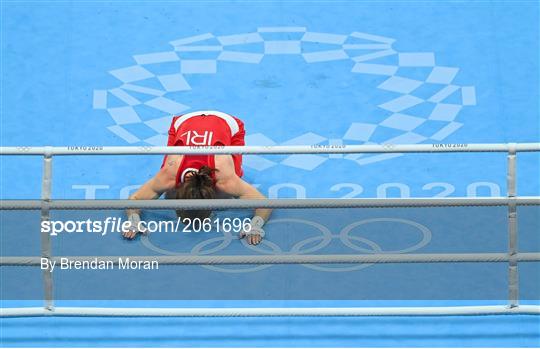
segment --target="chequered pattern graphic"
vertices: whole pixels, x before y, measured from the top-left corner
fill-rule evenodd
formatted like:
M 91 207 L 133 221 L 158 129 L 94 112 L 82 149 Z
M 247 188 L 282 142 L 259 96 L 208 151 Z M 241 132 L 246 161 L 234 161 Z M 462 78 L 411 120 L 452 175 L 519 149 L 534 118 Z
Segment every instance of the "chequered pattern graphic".
M 209 33 L 171 41 L 172 51 L 133 55 L 135 65 L 109 71 L 111 75 L 120 81 L 120 85 L 111 89 L 93 91 L 93 108 L 106 110 L 115 123 L 107 129 L 130 144 L 164 145 L 171 116 L 191 111 L 191 107 L 169 98 L 168 94 L 192 90 L 187 77 L 194 74 L 217 74 L 223 61 L 260 65 L 266 55 L 300 55 L 307 64 L 351 59 L 354 63 L 351 73 L 377 75 L 387 78 L 375 88 L 392 94 L 390 98 L 377 106 L 386 113 L 377 123 L 352 122 L 341 139 L 333 139 L 311 132 L 305 132 L 279 145 L 309 144 L 371 144 L 380 143 L 413 144 L 425 142 L 440 142 L 462 127 L 463 123 L 455 120 L 464 106 L 472 106 L 476 104 L 475 86 L 460 86 L 453 83 L 460 68 L 437 65 L 434 52 L 398 52 L 392 47 L 396 39 L 358 32 L 345 35 L 311 32 L 303 27 L 260 27 L 256 32 L 223 36 L 216 36 Z M 370 155 L 352 154 L 348 155 L 292 155 L 277 162 L 262 156 L 250 156 L 246 158 L 245 166 L 261 171 L 280 164 L 311 171 L 332 158 L 344 158 L 362 165 L 400 156 L 400 154 L 388 154 Z M 278 145 L 269 135 L 256 133 L 246 136 L 247 145 Z M 373 134 L 380 128 L 391 129 L 399 133 L 383 141 L 373 139 Z M 155 73 L 156 66 L 171 64 L 178 68 L 162 73 Z M 422 77 L 411 77 L 411 71 L 428 69 L 429 73 Z M 309 44 L 322 44 L 320 50 L 306 49 Z M 124 105 L 111 106 L 111 96 Z M 421 94 L 417 94 L 423 89 L 430 92 Z M 153 87 L 149 87 L 148 81 L 154 81 Z M 192 56 L 199 52 L 203 58 Z

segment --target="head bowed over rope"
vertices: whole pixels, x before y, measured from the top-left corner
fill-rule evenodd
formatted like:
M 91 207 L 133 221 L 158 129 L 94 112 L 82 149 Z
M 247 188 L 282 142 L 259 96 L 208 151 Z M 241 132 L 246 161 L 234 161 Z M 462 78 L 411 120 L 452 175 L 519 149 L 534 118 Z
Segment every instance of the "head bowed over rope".
M 179 185 L 176 190 L 176 199 L 215 199 L 216 193 L 213 176 L 211 175 L 218 170 L 205 166 L 204 166 L 197 171 L 190 171 L 186 174 L 184 182 Z M 177 216 L 183 219 L 191 219 L 198 218 L 202 219 L 210 217 L 211 210 L 198 209 L 200 210 L 176 210 Z

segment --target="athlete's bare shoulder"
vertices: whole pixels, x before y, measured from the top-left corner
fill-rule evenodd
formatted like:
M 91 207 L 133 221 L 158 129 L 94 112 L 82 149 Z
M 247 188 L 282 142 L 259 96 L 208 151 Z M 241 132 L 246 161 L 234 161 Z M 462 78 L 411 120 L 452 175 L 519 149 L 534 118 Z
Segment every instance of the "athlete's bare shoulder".
M 235 172 L 234 163 L 232 158 L 231 155 L 215 155 L 214 161 L 216 170 L 216 177 L 219 181 L 220 178 L 228 177 L 235 174 Z
M 173 155 L 168 155 L 162 168 L 161 171 L 169 174 L 175 177 L 183 158 L 183 155 L 179 155 L 171 154 Z

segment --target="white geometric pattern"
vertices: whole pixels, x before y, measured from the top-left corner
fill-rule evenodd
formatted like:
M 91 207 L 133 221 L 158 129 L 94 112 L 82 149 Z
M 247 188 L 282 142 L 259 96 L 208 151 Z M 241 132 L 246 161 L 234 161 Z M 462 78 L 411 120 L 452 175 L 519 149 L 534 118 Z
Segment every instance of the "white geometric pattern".
M 176 40 L 170 42 L 172 47 L 170 51 L 139 54 L 133 56 L 135 65 L 108 71 L 120 81 L 119 85 L 108 90 L 94 89 L 93 102 L 94 109 L 106 109 L 115 124 L 107 128 L 129 144 L 141 142 L 152 145 L 163 145 L 166 139 L 166 132 L 171 115 L 189 112 L 191 107 L 167 98 L 167 93 L 175 91 L 188 91 L 192 89 L 185 76 L 191 74 L 218 74 L 221 62 L 234 62 L 250 64 L 260 64 L 265 55 L 300 55 L 307 64 L 349 59 L 354 63 L 350 73 L 377 75 L 387 78 L 375 88 L 391 92 L 395 95 L 377 106 L 390 115 L 376 123 L 365 123 L 359 114 L 358 122 L 352 122 L 341 140 L 309 132 L 298 135 L 279 144 L 329 144 L 338 141 L 347 144 L 346 140 L 369 144 L 374 142 L 371 138 L 378 126 L 390 128 L 404 132 L 383 142 L 415 143 L 444 140 L 464 125 L 456 119 L 463 106 L 476 106 L 476 95 L 474 86 L 459 86 L 452 83 L 459 71 L 457 67 L 437 66 L 434 52 L 397 52 L 392 46 L 396 39 L 366 33 L 354 32 L 348 35 L 328 33 L 312 32 L 303 27 L 260 27 L 255 32 L 218 36 L 208 33 Z M 364 165 L 401 155 L 394 154 L 337 157 L 329 155 L 290 156 L 278 163 L 263 156 L 246 156 L 245 166 L 261 171 L 277 165 L 313 170 L 329 159 L 342 158 Z M 144 123 L 156 132 L 153 136 L 143 138 L 126 130 L 123 125 Z M 401 69 L 415 69 L 415 67 L 432 69 L 430 75 L 421 79 L 400 75 Z M 277 144 L 270 136 L 258 134 L 246 136 L 248 145 L 258 145 Z M 153 74 L 149 65 L 177 63 L 177 71 L 164 74 Z M 428 120 L 435 120 L 441 123 L 440 128 L 427 134 L 414 131 Z M 440 87 L 430 96 L 424 99 L 412 94 L 426 84 Z M 139 104 L 155 109 L 155 116 L 150 120 L 141 118 L 136 108 Z M 183 59 L 178 53 L 215 53 L 215 58 L 195 59 Z M 410 109 L 427 103 L 433 107 L 429 115 L 415 115 Z M 303 46 L 313 43 L 324 44 L 324 50 L 305 52 Z M 373 63 L 369 61 L 396 55 L 396 64 Z M 245 44 L 260 45 L 259 52 L 244 52 L 238 49 Z M 139 81 L 155 77 L 161 87 L 139 85 Z M 459 91 L 461 96 L 460 102 L 447 104 L 446 99 Z M 279 39 L 266 37 L 271 34 L 283 34 Z M 147 95 L 147 99 L 141 101 L 140 94 Z M 363 43 L 348 43 L 351 39 Z M 109 102 L 115 98 L 115 105 Z M 125 104 L 119 106 L 119 101 Z

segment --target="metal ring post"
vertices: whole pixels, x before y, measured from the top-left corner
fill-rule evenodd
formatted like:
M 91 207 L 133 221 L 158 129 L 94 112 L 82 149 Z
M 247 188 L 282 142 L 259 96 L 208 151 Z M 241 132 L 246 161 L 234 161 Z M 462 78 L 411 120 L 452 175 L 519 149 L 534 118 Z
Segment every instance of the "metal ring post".
M 509 269 L 508 273 L 509 299 L 508 307 L 512 308 L 517 307 L 519 303 L 519 281 L 517 256 L 518 252 L 518 231 L 517 224 L 516 185 L 516 143 L 510 143 L 507 159 L 507 195 L 509 200 L 508 205 L 508 237 Z
M 44 306 L 46 310 L 53 310 L 54 306 L 53 301 L 53 283 L 52 270 L 50 266 L 51 256 L 52 258 L 51 247 L 51 242 L 49 233 L 43 231 L 40 233 L 41 239 L 41 257 L 47 259 L 48 265 L 46 269 L 43 269 L 44 295 L 44 299 L 45 303 Z M 41 222 L 50 220 L 50 208 L 52 181 L 52 155 L 49 151 L 44 155 L 43 168 L 42 188 L 41 201 Z

